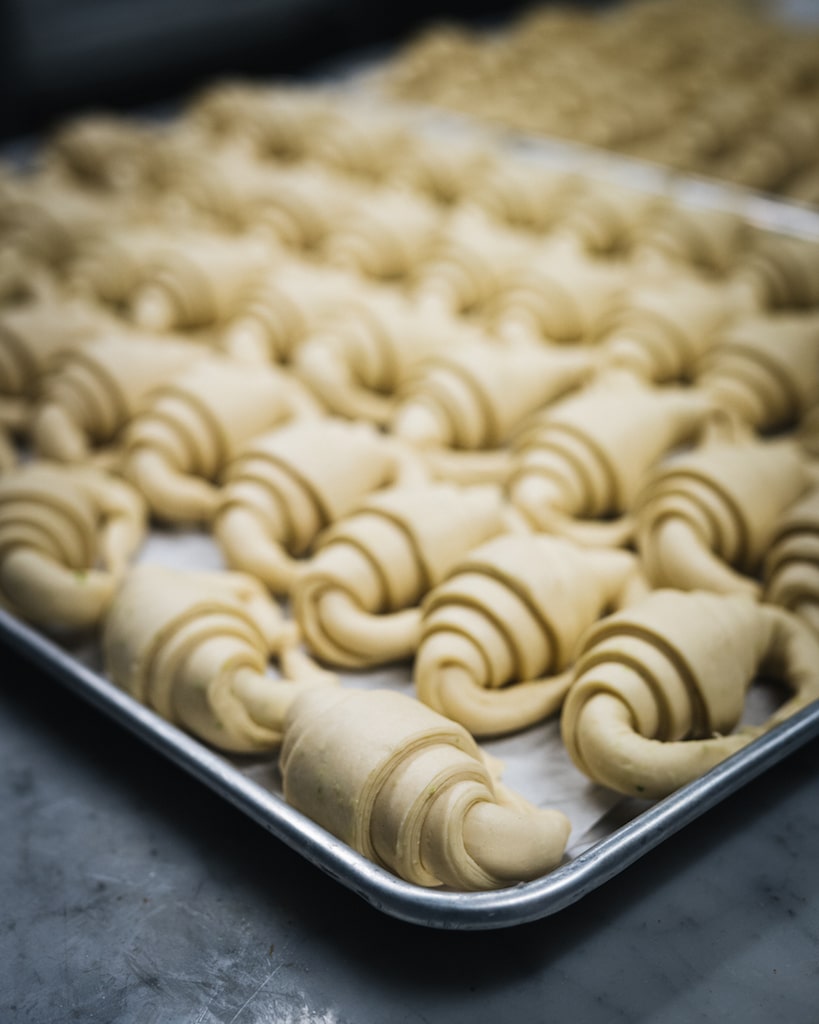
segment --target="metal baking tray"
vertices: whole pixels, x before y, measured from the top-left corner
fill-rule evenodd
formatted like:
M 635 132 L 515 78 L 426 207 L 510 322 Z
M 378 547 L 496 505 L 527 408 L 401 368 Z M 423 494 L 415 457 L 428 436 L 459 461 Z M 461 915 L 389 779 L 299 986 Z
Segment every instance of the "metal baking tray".
M 608 832 L 546 876 L 535 881 L 492 892 L 463 893 L 428 889 L 408 883 L 370 862 L 289 805 L 276 791 L 277 773 L 273 761 L 251 765 L 219 755 L 125 694 L 79 657 L 0 609 L 0 641 L 16 649 L 51 675 L 176 763 L 331 877 L 386 914 L 425 927 L 456 930 L 490 930 L 517 925 L 554 914 L 596 889 L 669 837 L 805 743 L 819 734 L 819 700 L 699 778 L 661 801 L 640 809 L 637 801 L 621 800 L 601 819 L 595 831 Z M 607 826 L 619 818 L 625 821 Z
M 219 754 L 141 705 L 108 681 L 102 671 L 98 644 L 64 647 L 0 609 L 0 643 L 12 647 L 183 768 L 320 869 L 385 914 L 425 927 L 456 930 L 488 930 L 513 926 L 552 915 L 582 898 L 819 733 L 819 701 L 757 739 L 698 780 L 656 803 L 623 798 L 582 779 L 562 749 L 556 721 L 512 738 L 481 744 L 507 764 L 504 780 L 541 806 L 556 806 L 568 813 L 574 829 L 564 862 L 551 873 L 535 881 L 492 892 L 465 893 L 428 889 L 405 882 L 366 859 L 283 801 L 275 759 L 233 758 Z M 566 142 L 505 136 L 457 116 L 435 111 L 403 108 L 420 131 L 470 134 L 486 137 L 523 158 L 667 195 L 682 205 L 736 211 L 750 223 L 773 232 L 819 240 L 819 211 L 717 182 L 678 175 L 662 167 Z M 147 559 L 187 568 L 221 568 L 220 557 L 207 537 L 173 532 L 149 538 Z M 343 679 L 351 685 L 409 687 L 410 672 L 407 666 Z M 366 73 L 335 84 L 367 101 L 386 105 Z M 761 721 L 770 709 L 771 695 L 754 686 L 750 694 L 747 720 Z M 13 147 L 5 147 L 6 155 L 21 156 Z

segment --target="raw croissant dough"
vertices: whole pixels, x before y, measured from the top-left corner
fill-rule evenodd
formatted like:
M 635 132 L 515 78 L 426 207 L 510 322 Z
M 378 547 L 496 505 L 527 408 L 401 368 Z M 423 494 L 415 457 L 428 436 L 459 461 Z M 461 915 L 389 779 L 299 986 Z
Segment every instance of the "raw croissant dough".
M 761 728 L 766 730 L 819 697 L 819 642 L 809 629 L 784 610 L 751 602 L 745 597 L 661 590 L 651 593 L 641 604 L 606 618 L 589 632 L 575 667 L 575 678 L 564 703 L 561 724 L 563 740 L 575 764 L 593 780 L 629 795 L 658 799 L 700 776 L 753 739 L 762 730 L 752 726 L 732 734 L 740 719 L 747 691 L 759 671 L 772 675 L 795 693 Z
M 363 855 L 419 886 L 447 885 L 459 890 L 497 889 L 535 878 L 559 865 L 569 833 L 569 820 L 559 811 L 538 809 L 494 779 L 481 751 L 463 728 L 406 696 L 394 692 L 341 689 L 306 693 L 294 703 L 287 717 L 280 761 L 286 800 Z
M 332 678 L 316 669 L 298 650 L 299 635 L 293 624 L 284 621 L 279 608 L 254 578 L 239 573 L 182 571 L 146 564 L 130 570 L 114 600 L 105 621 L 102 640 L 107 674 L 119 686 L 169 720 L 180 725 L 219 749 L 242 753 L 274 751 L 280 744 L 286 711 L 303 686 L 323 685 Z M 276 679 L 265 674 L 268 660 L 274 652 L 279 658 L 286 678 Z
M 319 539 L 317 553 L 295 583 L 292 594 L 294 614 L 314 654 L 332 665 L 358 669 L 410 657 L 417 646 L 421 617 L 417 604 L 463 555 L 504 528 L 503 506 L 498 489 L 487 487 L 462 488 L 441 484 L 423 486 L 390 488 L 367 499 L 358 509 L 329 528 Z
M 471 552 L 424 599 L 420 644 L 415 658 L 414 677 L 418 698 L 463 725 L 475 736 L 495 735 L 530 726 L 558 710 L 571 680 L 570 667 L 580 635 L 606 611 L 621 605 L 639 586 L 636 562 L 632 555 L 620 550 L 583 549 L 561 539 L 538 535 L 507 535 L 493 539 Z
M 127 483 L 89 467 L 66 467 L 45 462 L 33 462 L 0 475 L 0 604 L 45 630 L 60 634 L 84 630 L 97 624 L 114 595 L 115 587 L 144 534 L 146 511 L 141 497 Z
M 764 562 L 764 600 L 787 607 L 803 619 L 819 634 L 819 488 L 815 487 L 804 496 L 787 508 L 774 529 Z
M 322 529 L 351 512 L 366 495 L 390 483 L 418 480 L 424 475 L 419 463 L 411 454 L 364 423 L 353 423 L 329 418 L 286 425 L 258 437 L 245 446 L 227 468 L 223 478 L 223 489 L 212 530 L 230 566 L 258 576 L 273 593 L 287 593 L 294 585 L 304 557 Z
M 218 490 L 213 481 L 219 472 L 250 438 L 298 415 L 317 415 L 319 406 L 292 377 L 279 369 L 242 364 L 224 357 L 215 356 L 202 360 L 153 393 L 151 404 L 131 421 L 124 435 L 123 473 L 145 496 L 153 514 L 161 519 L 173 522 L 207 521 L 213 516 L 218 500 Z

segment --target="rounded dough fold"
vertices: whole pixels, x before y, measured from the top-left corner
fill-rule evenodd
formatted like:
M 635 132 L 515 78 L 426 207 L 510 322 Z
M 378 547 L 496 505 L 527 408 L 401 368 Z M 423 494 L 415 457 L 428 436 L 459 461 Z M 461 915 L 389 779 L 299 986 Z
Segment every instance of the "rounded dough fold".
M 299 635 L 294 625 L 283 620 L 281 612 L 257 581 L 243 574 L 173 570 L 153 565 L 141 565 L 129 571 L 107 615 L 102 638 L 106 673 L 120 687 L 170 721 L 181 726 L 217 748 L 238 753 L 270 752 L 278 748 L 288 707 L 305 686 L 327 685 L 333 678 L 317 669 L 298 649 Z M 265 674 L 270 655 L 278 655 L 284 678 L 274 678 Z
M 639 586 L 636 559 L 622 550 L 582 549 L 564 540 L 540 535 L 504 535 L 481 545 L 459 562 L 448 577 L 427 595 L 423 607 L 421 638 L 414 665 L 414 678 L 418 698 L 478 736 L 497 735 L 525 728 L 557 712 L 572 680 L 570 667 L 581 635 L 605 612 L 626 602 Z
M 172 522 L 210 521 L 218 502 L 218 489 L 213 480 L 249 439 L 291 418 L 318 415 L 320 407 L 298 382 L 283 370 L 244 364 L 216 355 L 203 359 L 152 394 L 150 404 L 131 421 L 123 437 L 122 473 L 143 493 L 154 516 Z
M 764 559 L 764 600 L 786 607 L 803 619 L 819 634 L 819 488 L 814 488 L 787 508 L 777 523 Z
M 280 762 L 286 801 L 366 857 L 412 883 L 429 887 L 445 885 L 457 890 L 490 890 L 537 878 L 559 865 L 569 833 L 569 821 L 558 811 L 538 809 L 493 779 L 482 753 L 464 729 L 408 697 L 389 691 L 340 690 L 307 693 L 293 705 L 286 722 Z
M 45 462 L 32 462 L 8 471 L 0 477 L 0 604 L 39 627 L 58 634 L 77 632 L 96 626 L 111 600 L 117 583 L 144 534 L 146 511 L 142 499 L 127 483 L 90 467 L 67 467 Z
M 810 486 L 807 463 L 797 445 L 790 441 L 763 441 L 750 437 L 733 441 L 713 438 L 697 449 L 669 459 L 650 475 L 636 505 L 636 541 L 646 573 L 653 586 L 759 596 L 760 586 L 756 576 L 781 514 Z
M 316 552 L 295 583 L 292 593 L 294 614 L 313 653 L 330 664 L 350 668 L 362 668 L 410 657 L 418 644 L 421 613 L 418 603 L 465 553 L 503 530 L 503 505 L 498 489 L 487 487 L 462 488 L 439 483 L 435 485 L 390 488 L 367 499 L 356 510 L 330 527 L 319 539 Z
M 648 470 L 671 448 L 693 438 L 703 426 L 712 409 L 707 397 L 693 389 L 652 387 L 629 373 L 602 374 L 592 385 L 560 401 L 532 419 L 515 444 L 507 486 L 510 499 L 540 530 L 560 532 L 589 543 L 620 541 L 631 533 L 631 518 L 599 523 L 573 522 L 630 513 Z
M 651 593 L 642 603 L 605 619 L 589 632 L 575 667 L 575 678 L 564 703 L 561 722 L 562 738 L 574 763 L 594 781 L 634 797 L 661 798 L 700 776 L 753 739 L 819 697 L 819 641 L 802 623 L 785 611 L 740 597 L 704 593 L 661 590 Z M 782 683 L 794 693 L 761 727 L 748 727 L 736 733 L 748 688 L 759 673 Z
M 212 530 L 230 566 L 259 577 L 272 592 L 285 593 L 293 587 L 307 554 L 321 530 L 351 512 L 366 495 L 392 482 L 424 476 L 420 464 L 411 452 L 403 452 L 400 447 L 364 423 L 354 423 L 329 418 L 288 424 L 253 439 L 228 466 L 223 477 L 223 487 Z

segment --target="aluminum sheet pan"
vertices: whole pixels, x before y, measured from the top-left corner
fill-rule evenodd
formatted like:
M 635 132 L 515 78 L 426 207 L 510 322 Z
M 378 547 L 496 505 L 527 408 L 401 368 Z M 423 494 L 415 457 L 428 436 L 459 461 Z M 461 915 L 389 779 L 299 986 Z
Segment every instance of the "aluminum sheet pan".
M 277 794 L 225 756 L 217 754 L 125 694 L 78 657 L 0 609 L 0 639 L 35 662 L 48 673 L 172 760 L 323 871 L 384 913 L 415 924 L 439 929 L 484 930 L 513 926 L 554 914 L 593 891 L 713 806 L 819 734 L 819 702 L 814 703 L 734 755 L 701 778 L 643 810 L 541 879 L 494 892 L 462 893 L 426 889 L 401 880 L 367 860 L 293 808 Z M 615 817 L 629 814 L 628 801 L 619 802 Z M 267 772 L 275 771 L 268 761 Z

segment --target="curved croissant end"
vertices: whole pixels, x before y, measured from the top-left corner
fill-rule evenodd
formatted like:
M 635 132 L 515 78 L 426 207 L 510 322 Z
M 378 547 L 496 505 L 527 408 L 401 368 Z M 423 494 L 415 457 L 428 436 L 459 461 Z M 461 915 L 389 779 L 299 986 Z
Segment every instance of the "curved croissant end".
M 184 473 L 175 467 L 163 452 L 147 447 L 137 447 L 125 457 L 123 469 L 125 476 L 143 495 L 152 513 L 160 519 L 169 522 L 210 522 L 218 508 L 219 492 L 214 485 L 199 477 Z
M 116 578 L 111 572 L 73 569 L 61 564 L 41 551 L 21 547 L 5 553 L 0 561 L 0 600 L 18 614 L 40 628 L 57 633 L 71 633 L 91 628 L 99 622 L 110 604 L 115 592 Z
M 802 499 L 790 507 L 780 521 L 764 562 L 765 600 L 789 609 L 819 632 L 819 488 L 814 488 Z
M 230 567 L 257 577 L 274 593 L 281 594 L 289 593 L 298 578 L 303 561 L 290 555 L 282 544 L 275 539 L 275 531 L 271 530 L 269 521 L 265 522 L 256 508 L 233 504 L 216 510 L 213 533 Z
M 569 834 L 569 822 L 561 812 L 536 808 L 494 781 L 482 753 L 464 729 L 406 696 L 388 691 L 335 690 L 306 693 L 294 703 L 287 718 L 280 760 L 286 800 L 363 855 L 412 883 L 430 887 L 445 885 L 458 890 L 492 890 L 539 877 L 559 864 Z
M 418 642 L 421 612 L 415 606 L 461 556 L 504 529 L 499 491 L 490 487 L 458 488 L 451 485 L 430 485 L 412 488 L 390 488 L 370 498 L 356 512 L 334 524 L 321 540 L 319 550 L 300 576 L 293 590 L 294 615 L 314 653 L 329 663 L 357 669 L 410 656 Z
M 269 655 L 277 654 L 287 674 L 287 666 L 303 669 L 309 662 L 303 655 L 291 662 L 289 658 L 299 642 L 298 631 L 283 620 L 280 611 L 257 581 L 238 573 L 184 572 L 146 565 L 133 570 L 125 580 L 108 613 L 103 634 L 106 671 L 116 684 L 169 720 L 179 724 L 219 749 L 244 753 L 276 750 L 281 740 L 284 719 L 291 704 L 305 686 L 325 685 L 332 677 L 317 670 L 275 680 L 265 674 Z
M 761 585 L 756 581 L 734 570 L 710 548 L 701 533 L 686 519 L 669 515 L 652 524 L 650 529 L 639 533 L 639 548 L 649 577 L 656 586 L 673 587 L 688 591 L 700 589 L 725 594 L 744 594 L 757 600 L 761 595 Z
M 38 407 L 33 417 L 31 432 L 34 445 L 40 456 L 64 463 L 82 463 L 90 457 L 90 448 L 88 436 L 69 409 L 55 402 L 45 402 Z
M 577 664 L 575 678 L 564 705 L 561 727 L 563 738 L 574 763 L 593 780 L 627 794 L 656 799 L 693 780 L 765 731 L 819 696 L 819 639 L 787 612 L 748 601 L 743 597 L 659 590 L 633 608 L 609 617 L 590 633 Z M 795 694 L 761 727 L 749 727 L 735 734 L 748 688 L 759 671 L 782 681 Z
M 638 573 L 634 556 L 622 551 L 587 551 L 558 539 L 534 535 L 504 535 L 481 546 L 463 560 L 449 578 L 430 592 L 425 602 L 422 634 L 413 674 L 419 699 L 466 727 L 475 736 L 497 735 L 532 725 L 558 711 L 573 676 L 567 669 L 581 634 L 607 610 L 631 599 L 632 580 Z
M 387 425 L 395 402 L 394 396 L 369 389 L 358 382 L 354 371 L 342 352 L 336 345 L 334 338 L 317 334 L 298 348 L 294 357 L 293 370 L 333 413 L 353 419 L 361 419 L 379 425 Z
M 4 473 L 8 471 L 18 464 L 18 457 L 16 449 L 10 434 L 3 426 L 0 426 L 0 474 Z

